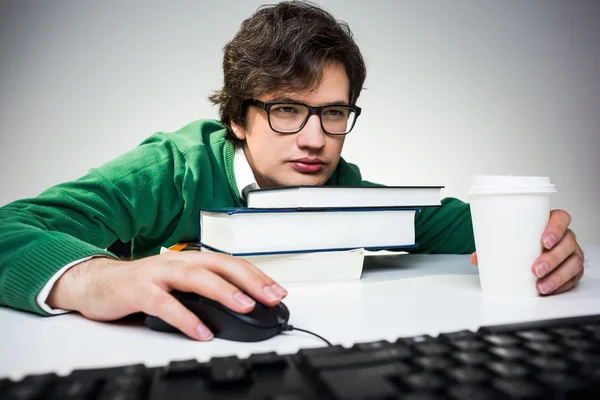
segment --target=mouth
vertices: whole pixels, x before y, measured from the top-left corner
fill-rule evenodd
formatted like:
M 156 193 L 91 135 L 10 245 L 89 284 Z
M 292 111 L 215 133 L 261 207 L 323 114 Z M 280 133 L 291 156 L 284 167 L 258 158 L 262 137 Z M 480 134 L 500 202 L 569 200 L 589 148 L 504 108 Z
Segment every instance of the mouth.
M 300 172 L 305 173 L 315 173 L 319 172 L 325 168 L 325 162 L 317 158 L 310 158 L 307 157 L 305 158 L 298 159 L 290 161 L 293 167 Z

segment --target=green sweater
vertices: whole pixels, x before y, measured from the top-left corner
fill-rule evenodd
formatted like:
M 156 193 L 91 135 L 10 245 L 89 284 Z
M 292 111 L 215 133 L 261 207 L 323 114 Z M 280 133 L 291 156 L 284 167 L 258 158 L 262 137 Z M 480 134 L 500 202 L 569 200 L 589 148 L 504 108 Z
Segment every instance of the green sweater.
M 0 304 L 29 311 L 45 314 L 36 303 L 36 296 L 53 275 L 67 264 L 90 255 L 116 256 L 105 250 L 118 239 L 124 242 L 132 241 L 132 258 L 139 258 L 159 253 L 161 245 L 167 247 L 178 242 L 197 240 L 199 208 L 242 207 L 246 205 L 237 188 L 233 170 L 234 146 L 225 139 L 225 130 L 217 121 L 201 120 L 192 123 L 175 132 L 154 134 L 136 148 L 104 165 L 90 170 L 88 174 L 77 180 L 52 187 L 35 198 L 19 200 L 0 208 Z M 466 253 L 474 251 L 474 244 L 469 205 L 456 199 L 447 198 L 442 201 L 444 207 L 423 209 L 415 218 L 416 238 L 419 247 L 412 251 L 424 253 Z M 341 159 L 327 185 L 376 185 L 362 180 L 358 167 Z

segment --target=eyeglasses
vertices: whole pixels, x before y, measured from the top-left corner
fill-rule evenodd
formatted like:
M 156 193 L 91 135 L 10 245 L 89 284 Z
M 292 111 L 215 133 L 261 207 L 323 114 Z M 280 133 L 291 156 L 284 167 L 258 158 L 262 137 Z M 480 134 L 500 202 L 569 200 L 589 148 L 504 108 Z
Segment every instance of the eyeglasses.
M 267 114 L 269 124 L 272 130 L 279 133 L 287 134 L 296 133 L 303 129 L 310 117 L 315 114 L 319 116 L 320 123 L 323 131 L 331 135 L 346 135 L 351 131 L 361 111 L 361 107 L 350 105 L 329 105 L 318 107 L 313 107 L 302 103 L 286 102 L 264 102 L 254 99 L 249 99 L 245 102 L 249 104 L 265 110 Z

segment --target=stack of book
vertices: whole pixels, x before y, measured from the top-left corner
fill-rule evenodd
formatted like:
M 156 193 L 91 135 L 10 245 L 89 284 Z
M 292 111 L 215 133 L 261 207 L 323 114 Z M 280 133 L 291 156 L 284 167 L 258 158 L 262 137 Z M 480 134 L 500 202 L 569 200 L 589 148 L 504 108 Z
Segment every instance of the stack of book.
M 285 283 L 360 279 L 364 258 L 364 250 L 401 250 L 416 247 L 414 217 L 421 208 L 441 206 L 441 186 L 411 187 L 402 186 L 370 187 L 293 186 L 251 190 L 247 196 L 248 208 L 218 209 L 200 209 L 199 242 L 201 251 L 219 252 L 246 259 L 255 265 L 276 281 Z

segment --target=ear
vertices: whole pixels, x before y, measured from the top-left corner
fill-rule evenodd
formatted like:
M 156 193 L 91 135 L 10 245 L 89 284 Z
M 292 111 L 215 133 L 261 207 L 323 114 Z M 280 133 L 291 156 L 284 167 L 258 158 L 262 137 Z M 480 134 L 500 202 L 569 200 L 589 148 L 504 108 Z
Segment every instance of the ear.
M 246 131 L 245 128 L 232 121 L 230 122 L 231 126 L 231 127 L 236 137 L 240 140 L 245 140 L 246 135 Z

